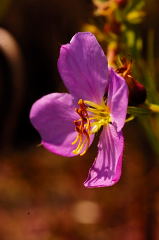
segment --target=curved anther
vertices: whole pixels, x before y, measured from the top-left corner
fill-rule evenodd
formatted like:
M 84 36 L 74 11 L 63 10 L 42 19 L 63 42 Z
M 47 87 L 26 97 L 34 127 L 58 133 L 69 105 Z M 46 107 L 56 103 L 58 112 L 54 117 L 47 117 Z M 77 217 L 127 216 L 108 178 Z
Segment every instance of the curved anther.
M 76 150 L 72 150 L 75 155 L 80 154 L 80 155 L 84 155 L 88 148 L 90 144 L 90 135 L 96 133 L 103 125 L 107 125 L 110 121 L 110 116 L 108 108 L 105 104 L 99 105 L 93 102 L 89 101 L 85 101 L 81 99 L 78 102 L 79 107 L 75 109 L 76 113 L 78 114 L 80 118 L 79 119 L 74 121 L 75 129 L 77 133 L 77 135 L 75 139 L 72 143 L 72 145 L 77 144 Z

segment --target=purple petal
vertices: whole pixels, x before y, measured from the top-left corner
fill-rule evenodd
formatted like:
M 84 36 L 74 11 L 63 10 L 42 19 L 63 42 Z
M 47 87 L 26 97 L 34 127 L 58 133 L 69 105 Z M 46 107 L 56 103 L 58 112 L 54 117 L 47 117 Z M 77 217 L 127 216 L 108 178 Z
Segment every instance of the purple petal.
M 79 32 L 71 39 L 70 44 L 62 45 L 58 62 L 58 68 L 61 76 L 65 84 L 69 91 L 75 98 L 93 101 L 100 103 L 104 95 L 108 82 L 108 70 L 107 61 L 103 51 L 96 39 L 94 35 L 88 32 Z
M 115 123 L 117 127 L 117 131 L 120 131 L 124 125 L 127 112 L 128 98 L 128 87 L 126 81 L 116 73 L 110 67 L 109 72 L 109 76 L 110 78 L 108 90 L 108 94 L 107 105 L 109 106 L 112 118 L 112 122 L 114 122 Z
M 98 154 L 93 165 L 89 171 L 88 177 L 84 184 L 85 186 L 90 188 L 97 187 L 103 187 L 110 186 L 116 183 L 119 179 L 121 174 L 122 160 L 123 150 L 124 140 L 121 132 L 117 132 L 115 127 L 113 125 L 109 124 L 108 126 L 104 127 L 99 140 L 98 149 Z
M 37 130 L 39 132 L 42 139 L 42 145 L 50 151 L 57 154 L 65 156 L 76 156 L 72 152 L 76 147 L 76 145 L 72 145 L 72 143 L 75 139 L 77 134 L 75 131 L 75 127 L 73 121 L 79 117 L 75 112 L 72 103 L 72 96 L 66 93 L 62 94 L 63 93 L 54 93 L 45 96 L 40 99 L 33 104 L 30 114 L 30 118 L 33 125 Z

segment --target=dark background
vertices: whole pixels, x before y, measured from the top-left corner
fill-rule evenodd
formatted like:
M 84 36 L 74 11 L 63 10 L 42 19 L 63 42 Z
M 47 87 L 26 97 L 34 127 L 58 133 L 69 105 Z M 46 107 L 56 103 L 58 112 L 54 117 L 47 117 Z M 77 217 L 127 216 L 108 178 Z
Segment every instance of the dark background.
M 22 0 L 15 3 L 13 1 L 9 1 L 8 6 L 5 10 L 1 19 L 1 27 L 2 27 L 9 31 L 16 40 L 22 55 L 22 64 L 21 69 L 17 69 L 22 73 L 21 79 L 14 79 L 12 75 L 11 68 L 8 64 L 8 60 L 4 58 L 4 54 L 0 54 L 1 62 L 0 71 L 2 75 L 1 82 L 3 90 L 2 93 L 2 103 L 1 133 L 6 134 L 5 129 L 8 135 L 6 141 L 10 140 L 19 147 L 20 146 L 31 143 L 35 137 L 36 133 L 31 126 L 28 120 L 29 111 L 33 102 L 42 96 L 48 93 L 53 92 L 58 90 L 62 83 L 57 70 L 57 60 L 60 46 L 65 43 L 67 43 L 76 32 L 80 31 L 82 24 L 87 21 L 91 13 L 92 6 L 91 1 L 78 0 L 74 1 L 59 1 L 55 0 L 51 1 L 42 1 Z M 14 104 L 14 96 L 19 94 L 19 100 L 15 103 L 22 106 L 17 106 L 19 116 L 17 117 L 17 121 L 13 127 L 12 136 L 10 136 L 6 129 L 5 123 L 8 116 L 10 125 L 16 116 L 10 116 L 9 115 L 10 110 Z M 20 85 L 14 88 L 15 81 L 20 81 Z M 18 93 L 23 91 L 23 95 Z M 4 145 L 4 141 L 0 144 Z

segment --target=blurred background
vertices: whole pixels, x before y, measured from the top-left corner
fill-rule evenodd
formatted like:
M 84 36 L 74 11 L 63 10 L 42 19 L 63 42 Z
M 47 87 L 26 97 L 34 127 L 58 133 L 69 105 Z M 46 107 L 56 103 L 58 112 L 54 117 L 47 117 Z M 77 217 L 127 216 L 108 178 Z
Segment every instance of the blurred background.
M 88 170 L 91 165 L 96 154 L 96 143 L 94 143 L 86 155 L 82 157 L 66 158 L 54 155 L 37 145 L 40 143 L 40 137 L 30 124 L 29 117 L 29 112 L 32 105 L 37 99 L 51 92 L 66 91 L 57 69 L 57 62 L 60 46 L 68 42 L 76 32 L 81 31 L 87 23 L 94 23 L 102 20 L 102 18 L 94 19 L 94 14 L 95 7 L 91 0 L 16 0 L 0 0 L 0 104 L 1 108 L 0 131 L 0 240 L 114 240 L 118 239 L 127 240 L 144 240 L 159 239 L 159 170 L 158 165 L 159 155 L 154 150 L 144 129 L 137 119 L 127 124 L 124 129 L 125 141 L 125 146 L 122 177 L 119 183 L 112 187 L 96 189 L 85 189 L 83 183 L 87 176 Z M 154 44 L 154 66 L 157 78 L 159 74 L 159 38 L 158 27 L 159 19 L 157 2 L 152 0 L 145 2 L 146 16 L 137 28 L 144 40 L 141 54 L 143 59 L 146 59 L 147 45 L 147 33 L 151 30 L 155 33 Z M 159 81 L 156 81 L 156 89 L 158 89 Z

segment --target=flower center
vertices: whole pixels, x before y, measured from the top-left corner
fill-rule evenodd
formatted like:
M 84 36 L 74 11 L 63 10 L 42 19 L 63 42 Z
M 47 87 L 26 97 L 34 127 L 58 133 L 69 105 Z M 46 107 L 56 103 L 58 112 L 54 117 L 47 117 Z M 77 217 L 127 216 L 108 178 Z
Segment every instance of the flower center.
M 74 121 L 75 127 L 76 133 L 77 131 L 77 136 L 75 140 L 72 143 L 72 145 L 78 143 L 77 148 L 72 152 L 75 154 L 80 154 L 81 156 L 85 154 L 89 146 L 90 142 L 90 135 L 95 133 L 99 131 L 102 126 L 106 125 L 111 122 L 111 119 L 109 109 L 105 104 L 103 100 L 103 105 L 99 105 L 93 102 L 80 99 L 78 102 L 79 107 L 75 109 L 76 113 L 78 114 L 80 118 L 79 119 Z

